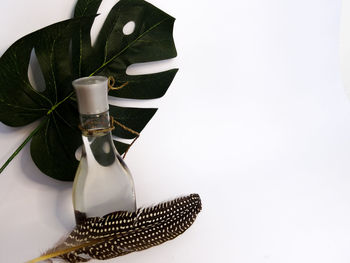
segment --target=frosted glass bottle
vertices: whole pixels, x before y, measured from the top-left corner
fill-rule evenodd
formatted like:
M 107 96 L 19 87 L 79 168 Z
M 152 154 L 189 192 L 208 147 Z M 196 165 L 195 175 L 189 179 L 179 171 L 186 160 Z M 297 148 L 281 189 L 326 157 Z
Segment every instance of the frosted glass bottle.
M 114 146 L 111 131 L 109 130 L 110 124 L 107 91 L 108 93 L 108 78 L 99 76 L 76 79 L 73 83 L 77 96 L 81 126 L 84 131 L 82 136 L 83 142 L 83 147 L 82 156 L 76 174 L 73 186 L 73 203 L 76 221 L 78 224 L 88 217 L 102 216 L 115 211 L 127 211 L 134 212 L 136 209 L 136 200 L 133 179 L 130 172 Z

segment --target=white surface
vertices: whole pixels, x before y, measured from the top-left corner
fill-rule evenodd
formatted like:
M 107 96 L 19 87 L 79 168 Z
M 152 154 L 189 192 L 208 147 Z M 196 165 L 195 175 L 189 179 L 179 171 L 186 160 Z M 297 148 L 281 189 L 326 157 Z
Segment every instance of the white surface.
M 348 0 L 342 0 L 342 4 L 340 22 L 341 20 L 340 29 L 340 58 L 342 77 L 348 96 L 350 97 L 350 73 L 349 75 L 350 69 L 350 14 L 350 1 Z
M 202 196 L 203 210 L 194 225 L 180 237 L 158 247 L 109 261 L 130 263 L 159 262 L 189 263 L 195 262 L 284 263 L 337 262 L 350 262 L 350 103 L 345 94 L 340 76 L 339 61 L 339 38 L 340 0 L 260 0 L 178 1 L 152 0 L 151 2 L 177 18 L 175 25 L 175 38 L 179 56 L 167 64 L 154 62 L 148 71 L 177 65 L 180 70 L 166 96 L 154 102 L 161 107 L 125 160 L 134 176 L 139 205 L 147 205 L 192 192 L 197 192 Z M 0 176 L 0 262 L 22 262 L 38 255 L 49 247 L 74 225 L 73 215 L 71 211 L 71 184 L 54 181 L 41 174 L 30 159 L 28 146 Z M 15 1 L 3 0 L 2 4 L 1 29 L 1 52 L 22 35 L 53 22 L 69 17 L 74 4 L 70 0 L 33 1 L 19 0 Z M 26 136 L 33 126 L 17 129 L 1 126 L 0 146 L 2 150 L 0 159 L 4 161 Z M 141 67 L 132 67 L 132 72 L 141 71 Z

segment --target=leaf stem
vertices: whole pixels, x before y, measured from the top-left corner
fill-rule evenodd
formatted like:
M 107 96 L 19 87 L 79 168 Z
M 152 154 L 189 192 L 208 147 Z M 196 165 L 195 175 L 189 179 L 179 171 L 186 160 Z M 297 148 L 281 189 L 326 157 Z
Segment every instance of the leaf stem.
M 51 114 L 57 107 L 71 97 L 74 93 L 74 91 L 72 91 L 68 96 L 64 98 L 64 99 L 53 106 L 52 107 L 47 113 L 47 115 Z M 1 170 L 0 172 L 1 174 Z
M 0 169 L 0 175 L 3 171 L 14 158 L 23 148 L 30 140 L 43 126 L 46 122 L 44 121 L 42 121 L 29 135 L 15 151 L 2 166 Z

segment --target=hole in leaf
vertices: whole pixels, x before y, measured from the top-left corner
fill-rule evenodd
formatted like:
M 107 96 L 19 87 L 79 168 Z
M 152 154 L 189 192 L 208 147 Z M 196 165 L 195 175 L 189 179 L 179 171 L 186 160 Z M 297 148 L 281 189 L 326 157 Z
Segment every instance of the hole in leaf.
M 34 89 L 40 92 L 43 92 L 46 88 L 45 80 L 42 72 L 34 49 L 33 49 L 31 53 L 28 70 L 28 78 L 31 85 Z
M 122 98 L 110 96 L 108 98 L 109 100 L 109 104 L 116 106 L 123 107 L 145 108 L 158 108 L 160 107 L 162 103 L 162 99 L 161 98 L 153 99 L 147 99 L 143 100 L 139 99 L 134 99 Z
M 131 65 L 127 67 L 126 73 L 129 75 L 139 75 L 156 73 L 169 70 L 173 68 L 177 67 L 177 65 L 176 60 L 172 59 L 169 59 L 165 60 L 149 62 L 137 63 Z
M 82 145 L 76 149 L 75 153 L 75 157 L 79 162 L 82 156 L 82 148 L 83 146 Z
M 91 44 L 94 45 L 101 29 L 110 11 L 116 3 L 118 1 L 114 0 L 104 0 L 100 5 L 100 6 L 98 9 L 97 14 L 99 14 L 95 19 L 91 29 L 90 36 L 91 34 Z
M 135 23 L 134 21 L 130 21 L 124 25 L 123 30 L 124 35 L 129 35 L 133 33 L 135 29 Z

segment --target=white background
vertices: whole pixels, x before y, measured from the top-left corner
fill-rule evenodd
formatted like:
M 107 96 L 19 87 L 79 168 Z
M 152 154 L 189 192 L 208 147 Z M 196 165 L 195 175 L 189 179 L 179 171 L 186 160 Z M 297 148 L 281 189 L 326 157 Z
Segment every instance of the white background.
M 138 67 L 131 69 L 129 73 L 152 72 L 177 66 L 180 70 L 165 97 L 152 103 L 160 108 L 130 152 L 126 160 L 134 176 L 139 206 L 148 205 L 197 191 L 202 197 L 203 209 L 194 225 L 180 237 L 155 248 L 108 261 L 130 263 L 159 262 L 178 263 L 207 262 L 271 263 L 350 262 L 350 103 L 343 88 L 339 66 L 339 42 L 340 0 L 251 0 L 185 1 L 151 0 L 155 5 L 177 18 L 174 35 L 179 56 L 175 59 L 164 63 L 154 63 L 148 68 Z M 28 144 L 0 176 L 0 262 L 12 263 L 23 262 L 37 256 L 53 245 L 62 236 L 71 230 L 74 224 L 71 201 L 71 184 L 56 181 L 40 173 L 31 161 Z M 1 36 L 0 55 L 17 39 L 34 30 L 70 17 L 75 1 L 67 0 L 3 0 L 1 4 L 0 29 Z M 22 128 L 10 128 L 0 124 L 0 161 L 4 162 L 37 124 Z M 105 1 L 99 12 L 106 15 L 115 1 Z M 96 20 L 101 24 L 103 15 Z

